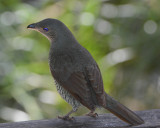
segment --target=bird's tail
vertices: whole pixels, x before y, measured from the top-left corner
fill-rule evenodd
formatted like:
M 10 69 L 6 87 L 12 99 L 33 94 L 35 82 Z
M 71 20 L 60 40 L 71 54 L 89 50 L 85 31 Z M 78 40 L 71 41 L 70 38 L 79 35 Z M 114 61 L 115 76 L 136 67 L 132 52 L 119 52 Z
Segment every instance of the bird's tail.
M 124 121 L 130 124 L 135 125 L 139 125 L 144 123 L 144 121 L 137 115 L 132 111 L 128 109 L 128 108 L 121 104 L 117 101 L 115 100 L 110 96 L 106 94 L 105 93 L 106 100 L 106 104 L 102 106 L 105 108 L 115 115 L 117 116 Z

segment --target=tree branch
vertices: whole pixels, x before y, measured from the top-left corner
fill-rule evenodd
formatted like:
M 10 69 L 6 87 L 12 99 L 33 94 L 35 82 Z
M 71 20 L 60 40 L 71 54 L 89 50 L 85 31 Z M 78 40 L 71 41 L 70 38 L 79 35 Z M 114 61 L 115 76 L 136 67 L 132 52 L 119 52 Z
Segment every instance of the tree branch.
M 0 124 L 0 128 L 123 128 L 146 128 L 150 127 L 155 128 L 160 127 L 160 109 L 156 109 L 152 110 L 149 110 L 136 112 L 145 122 L 145 124 L 136 126 L 130 126 L 126 123 L 122 121 L 113 115 L 111 114 L 107 114 L 99 115 L 99 116 L 95 118 L 86 116 L 83 116 L 75 117 L 73 121 L 66 121 L 59 119 L 41 120 L 37 120 L 20 122 L 6 123 L 2 123 Z

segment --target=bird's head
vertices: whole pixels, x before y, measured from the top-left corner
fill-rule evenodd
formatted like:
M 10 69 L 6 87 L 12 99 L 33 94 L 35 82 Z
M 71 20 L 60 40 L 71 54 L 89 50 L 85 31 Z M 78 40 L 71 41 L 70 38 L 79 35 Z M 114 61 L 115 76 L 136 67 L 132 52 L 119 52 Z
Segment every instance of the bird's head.
M 28 25 L 27 28 L 30 29 L 35 30 L 41 33 L 47 37 L 50 41 L 53 41 L 60 36 L 64 38 L 65 38 L 65 35 L 70 32 L 68 28 L 60 21 L 56 19 L 55 19 L 47 18 L 49 19 L 45 19 L 39 22 Z

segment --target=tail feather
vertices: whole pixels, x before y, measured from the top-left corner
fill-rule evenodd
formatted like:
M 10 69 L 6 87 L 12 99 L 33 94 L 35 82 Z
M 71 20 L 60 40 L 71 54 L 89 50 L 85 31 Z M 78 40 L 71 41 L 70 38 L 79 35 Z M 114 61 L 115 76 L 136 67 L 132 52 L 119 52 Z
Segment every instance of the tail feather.
M 139 125 L 144 123 L 144 121 L 137 115 L 132 111 L 128 109 L 128 108 L 121 104 L 117 101 L 115 100 L 110 96 L 106 94 L 105 96 L 106 98 L 106 105 L 103 105 L 104 109 L 105 108 L 117 116 L 124 121 L 130 124 L 135 125 Z

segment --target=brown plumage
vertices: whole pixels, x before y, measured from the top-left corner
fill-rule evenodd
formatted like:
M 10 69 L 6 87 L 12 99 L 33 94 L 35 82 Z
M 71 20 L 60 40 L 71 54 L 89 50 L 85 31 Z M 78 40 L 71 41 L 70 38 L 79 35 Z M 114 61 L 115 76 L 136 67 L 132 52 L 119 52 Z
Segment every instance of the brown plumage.
M 59 92 L 63 99 L 65 99 L 68 103 L 72 105 L 73 110 L 63 117 L 58 117 L 64 119 L 69 119 L 69 115 L 77 110 L 80 105 L 87 107 L 91 112 L 87 115 L 92 116 L 97 116 L 94 112 L 97 107 L 102 107 L 107 109 L 121 119 L 132 125 L 136 125 L 144 123 L 142 119 L 133 112 L 126 107 L 115 100 L 107 94 L 105 93 L 101 74 L 97 64 L 89 52 L 77 42 L 73 35 L 70 31 L 63 23 L 58 20 L 54 19 L 46 19 L 37 23 L 31 24 L 27 28 L 33 29 L 38 31 L 44 35 L 50 40 L 51 44 L 50 52 L 49 57 L 50 70 L 53 77 L 56 83 L 56 87 L 58 92 Z

